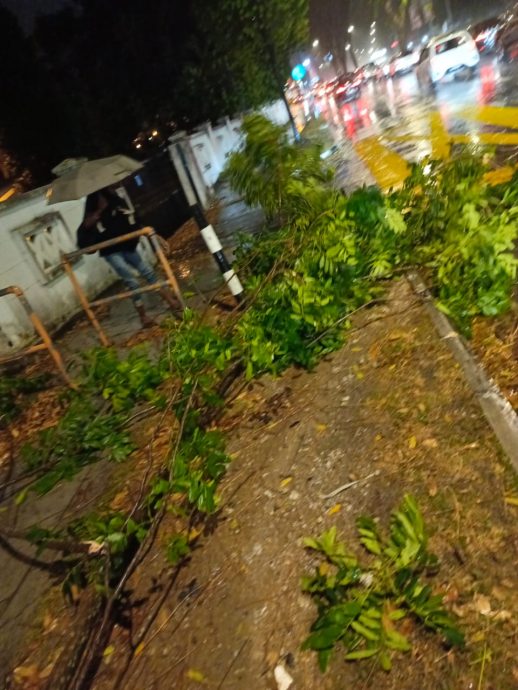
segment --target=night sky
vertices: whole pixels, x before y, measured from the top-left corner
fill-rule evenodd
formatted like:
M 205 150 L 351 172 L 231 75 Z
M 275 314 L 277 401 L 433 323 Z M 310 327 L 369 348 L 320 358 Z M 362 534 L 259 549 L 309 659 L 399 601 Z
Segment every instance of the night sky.
M 34 18 L 39 14 L 49 13 L 57 10 L 67 4 L 67 0 L 0 0 L 0 4 L 6 7 L 17 15 L 24 29 L 29 30 L 32 26 Z

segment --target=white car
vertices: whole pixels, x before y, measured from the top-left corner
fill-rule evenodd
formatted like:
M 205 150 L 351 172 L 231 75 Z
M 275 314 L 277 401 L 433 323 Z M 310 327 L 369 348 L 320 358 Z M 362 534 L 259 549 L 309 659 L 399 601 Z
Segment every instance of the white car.
M 416 71 L 419 83 L 423 85 L 434 85 L 444 79 L 453 78 L 459 73 L 468 71 L 473 77 L 480 61 L 479 52 L 475 41 L 467 31 L 459 31 L 433 38 L 421 52 Z
M 393 58 L 390 63 L 390 76 L 394 77 L 394 76 L 406 74 L 412 71 L 418 62 L 419 57 L 419 53 L 408 50 L 401 53 Z

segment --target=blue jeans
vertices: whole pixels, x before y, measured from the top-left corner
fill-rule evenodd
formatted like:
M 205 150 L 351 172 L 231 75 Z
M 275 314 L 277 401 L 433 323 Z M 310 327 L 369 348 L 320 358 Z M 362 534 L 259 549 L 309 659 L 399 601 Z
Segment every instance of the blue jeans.
M 138 251 L 120 251 L 104 256 L 105 259 L 116 273 L 121 279 L 128 290 L 136 290 L 141 287 L 131 268 L 135 269 L 146 281 L 150 285 L 157 283 L 158 279 L 152 267 L 147 264 L 142 258 Z M 143 306 L 142 295 L 135 295 L 131 298 L 137 307 Z

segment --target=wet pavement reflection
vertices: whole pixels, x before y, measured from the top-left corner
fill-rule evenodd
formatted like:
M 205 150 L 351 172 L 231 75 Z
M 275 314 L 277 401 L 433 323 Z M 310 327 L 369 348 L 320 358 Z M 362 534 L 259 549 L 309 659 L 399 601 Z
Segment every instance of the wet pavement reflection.
M 463 144 L 496 146 L 498 166 L 512 166 L 518 163 L 518 63 L 504 65 L 493 59 L 486 59 L 481 63 L 478 75 L 472 79 L 460 79 L 439 85 L 434 91 L 420 87 L 414 74 L 364 85 L 360 97 L 357 101 L 338 107 L 332 97 L 314 101 L 315 113 L 324 117 L 328 122 L 338 143 L 350 142 L 376 182 L 385 188 L 399 184 L 408 172 L 408 162 L 419 161 L 428 156 L 447 157 L 453 145 Z

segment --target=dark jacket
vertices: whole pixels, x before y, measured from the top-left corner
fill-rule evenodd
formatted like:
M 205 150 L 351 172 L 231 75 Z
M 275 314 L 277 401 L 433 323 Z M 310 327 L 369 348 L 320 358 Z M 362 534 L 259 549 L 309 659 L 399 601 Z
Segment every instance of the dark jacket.
M 87 228 L 84 219 L 77 232 L 77 246 L 82 249 L 129 233 L 138 230 L 140 227 L 124 200 L 114 194 L 103 193 L 109 199 L 109 205 L 102 213 L 97 225 Z M 140 238 L 136 238 L 125 242 L 115 244 L 99 251 L 101 256 L 106 256 L 114 253 L 128 251 L 135 251 Z M 97 195 L 91 195 L 87 200 L 85 211 L 85 218 L 93 210 L 97 208 Z

